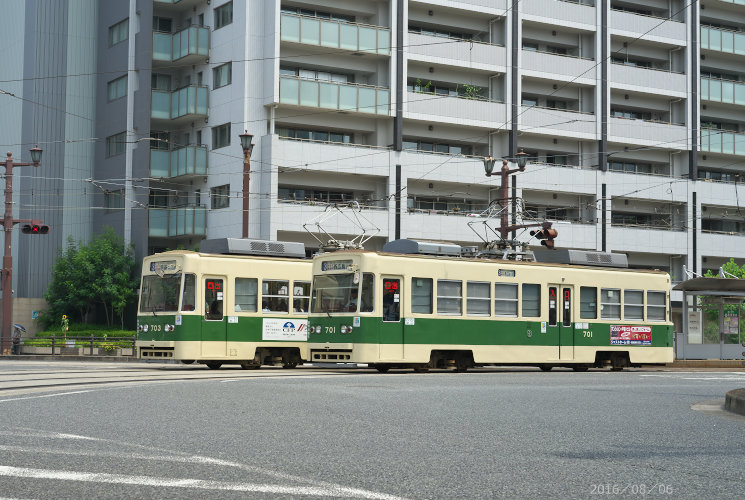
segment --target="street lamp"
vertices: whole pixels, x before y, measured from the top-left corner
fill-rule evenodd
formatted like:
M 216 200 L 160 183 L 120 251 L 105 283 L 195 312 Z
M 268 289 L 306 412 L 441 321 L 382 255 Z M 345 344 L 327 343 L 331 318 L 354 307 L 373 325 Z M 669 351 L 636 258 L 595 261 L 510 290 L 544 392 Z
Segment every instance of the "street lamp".
M 522 151 L 516 154 L 514 159 L 518 165 L 518 169 L 510 169 L 508 165 L 508 159 L 502 159 L 502 167 L 500 170 L 501 182 L 500 191 L 502 208 L 502 212 L 500 226 L 500 237 L 506 241 L 510 228 L 508 225 L 508 212 L 507 208 L 508 204 L 509 179 L 509 175 L 519 171 L 521 172 L 525 170 L 529 154 Z M 496 160 L 490 156 L 483 159 L 486 177 L 492 176 L 495 162 Z
M 37 146 L 30 150 L 32 163 L 13 162 L 12 153 L 8 151 L 5 163 L 5 209 L 2 223 L 5 235 L 2 275 L 2 328 L 0 332 L 0 352 L 4 355 L 11 354 L 12 308 L 12 230 L 15 224 L 25 222 L 39 225 L 42 221 L 13 219 L 13 188 L 12 184 L 14 167 L 30 166 L 39 167 L 43 150 Z
M 249 214 L 250 175 L 250 159 L 254 144 L 252 144 L 253 135 L 249 134 L 246 129 L 243 134 L 239 134 L 239 136 L 244 155 L 243 170 L 243 223 L 242 238 L 248 238 Z

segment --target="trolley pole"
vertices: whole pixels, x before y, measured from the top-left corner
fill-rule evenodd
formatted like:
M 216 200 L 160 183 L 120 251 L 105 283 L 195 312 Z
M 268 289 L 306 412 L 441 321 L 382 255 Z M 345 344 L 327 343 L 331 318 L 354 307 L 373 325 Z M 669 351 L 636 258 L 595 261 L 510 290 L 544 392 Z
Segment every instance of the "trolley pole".
M 12 288 L 12 231 L 15 224 L 23 222 L 28 222 L 34 224 L 40 221 L 13 219 L 13 167 L 31 166 L 38 167 L 41 161 L 42 149 L 36 146 L 30 150 L 32 163 L 13 162 L 12 152 L 7 152 L 7 157 L 5 163 L 5 208 L 2 223 L 4 231 L 4 249 L 2 273 L 2 329 L 0 333 L 0 352 L 4 355 L 9 355 L 11 350 L 11 339 L 13 319 L 12 314 L 13 303 Z
M 252 140 L 253 136 L 246 131 L 242 134 L 239 134 L 244 156 L 243 169 L 243 199 L 242 222 L 242 238 L 248 238 L 249 234 L 249 212 L 250 190 L 250 159 L 254 144 L 252 144 Z

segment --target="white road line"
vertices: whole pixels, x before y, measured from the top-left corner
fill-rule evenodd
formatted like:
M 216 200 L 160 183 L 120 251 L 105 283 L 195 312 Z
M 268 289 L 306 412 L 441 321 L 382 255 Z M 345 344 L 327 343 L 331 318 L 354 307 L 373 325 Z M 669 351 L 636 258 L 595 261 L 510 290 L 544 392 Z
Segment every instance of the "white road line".
M 13 401 L 33 399 L 54 397 L 85 393 L 94 392 L 94 390 L 80 390 L 78 391 L 74 391 L 58 393 L 33 396 L 13 398 L 4 399 L 0 399 L 0 403 L 8 402 Z
M 0 476 L 6 476 L 36 479 L 46 479 L 115 484 L 123 484 L 154 487 L 187 488 L 196 489 L 230 491 L 265 493 L 281 495 L 293 495 L 356 498 L 364 498 L 386 500 L 396 500 L 400 497 L 368 491 L 345 488 L 332 488 L 296 486 L 287 486 L 268 484 L 225 482 L 188 478 L 173 478 L 146 476 L 133 476 L 117 474 L 65 471 L 0 466 Z

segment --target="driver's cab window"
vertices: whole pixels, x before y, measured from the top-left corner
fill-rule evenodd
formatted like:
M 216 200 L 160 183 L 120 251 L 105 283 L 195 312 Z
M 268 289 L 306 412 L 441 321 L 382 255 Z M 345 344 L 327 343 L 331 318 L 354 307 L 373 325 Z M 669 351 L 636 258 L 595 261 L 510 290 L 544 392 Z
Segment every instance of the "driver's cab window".
M 224 294 L 223 279 L 206 278 L 205 281 L 205 311 L 204 316 L 206 320 L 223 320 L 223 306 Z
M 181 311 L 195 311 L 196 299 L 196 278 L 195 274 L 188 273 L 184 275 L 184 279 Z

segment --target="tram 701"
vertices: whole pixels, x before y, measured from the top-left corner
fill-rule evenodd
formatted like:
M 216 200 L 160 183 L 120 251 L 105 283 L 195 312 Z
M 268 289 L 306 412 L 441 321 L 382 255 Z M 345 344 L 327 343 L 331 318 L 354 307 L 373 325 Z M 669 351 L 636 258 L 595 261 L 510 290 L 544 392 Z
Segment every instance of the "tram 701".
M 202 241 L 201 248 L 210 252 L 170 251 L 146 257 L 143 262 L 139 303 L 136 347 L 139 359 L 174 359 L 188 364 L 197 361 L 215 370 L 224 364 L 238 364 L 245 369 L 278 364 L 291 368 L 307 359 L 307 315 L 310 298 L 311 261 L 305 258 L 304 244 L 300 243 L 283 243 L 254 240 L 219 239 Z
M 673 326 L 669 318 L 670 277 L 663 272 L 518 261 L 349 250 L 315 256 L 313 262 L 312 302 L 309 317 L 309 338 L 310 360 L 314 362 L 367 363 L 382 372 L 392 367 L 408 367 L 417 370 L 452 367 L 459 371 L 482 365 L 535 365 L 547 371 L 556 366 L 571 367 L 578 371 L 609 365 L 615 370 L 642 364 L 661 364 L 673 361 Z M 390 249 L 407 248 L 396 243 L 412 240 L 397 240 L 386 245 Z

